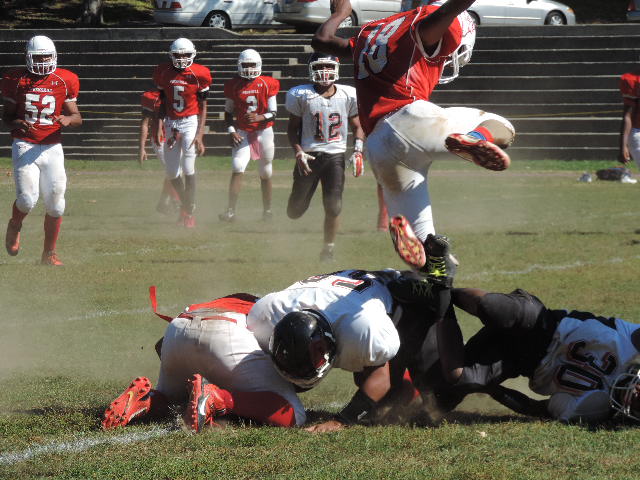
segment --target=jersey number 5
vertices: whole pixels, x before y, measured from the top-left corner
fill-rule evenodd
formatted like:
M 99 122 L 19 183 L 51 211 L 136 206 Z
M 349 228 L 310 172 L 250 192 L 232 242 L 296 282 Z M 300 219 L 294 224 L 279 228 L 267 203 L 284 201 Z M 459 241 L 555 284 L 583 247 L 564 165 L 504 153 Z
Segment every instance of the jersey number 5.
M 174 111 L 179 112 L 183 111 L 185 107 L 185 101 L 181 93 L 185 90 L 184 86 L 174 85 L 173 88 L 173 104 L 172 104 Z
M 405 19 L 401 17 L 385 25 L 379 25 L 374 28 L 366 38 L 364 48 L 362 49 L 358 58 L 358 79 L 366 78 L 370 75 L 369 71 L 376 74 L 381 72 L 387 63 L 387 56 L 388 42 L 390 38 L 398 29 Z
M 25 121 L 32 124 L 37 122 L 41 125 L 52 125 L 53 123 L 52 115 L 55 111 L 56 103 L 55 97 L 50 95 L 45 95 L 41 97 L 40 95 L 27 93 L 25 96 Z M 40 110 L 36 104 L 40 104 L 42 107 Z

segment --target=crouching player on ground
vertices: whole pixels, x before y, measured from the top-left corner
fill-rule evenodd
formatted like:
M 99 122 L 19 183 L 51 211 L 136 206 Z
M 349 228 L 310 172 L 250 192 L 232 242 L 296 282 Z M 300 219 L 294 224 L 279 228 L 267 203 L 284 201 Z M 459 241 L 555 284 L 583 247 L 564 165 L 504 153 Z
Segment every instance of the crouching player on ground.
M 213 425 L 216 417 L 231 413 L 241 417 L 276 426 L 290 427 L 302 425 L 306 419 L 306 414 L 292 384 L 283 379 L 276 371 L 268 354 L 262 351 L 255 337 L 246 327 L 246 316 L 258 298 L 248 294 L 234 294 L 206 303 L 191 305 L 175 318 L 160 316 L 171 322 L 156 348 L 160 353 L 161 364 L 158 382 L 155 390 L 147 377 L 137 377 L 124 392 L 111 403 L 104 413 L 103 428 L 108 429 L 127 425 L 130 421 L 146 416 L 163 417 L 169 414 L 169 405 L 187 402 L 183 417 L 186 426 L 197 433 L 206 425 Z M 152 291 L 152 302 L 155 311 L 155 291 Z

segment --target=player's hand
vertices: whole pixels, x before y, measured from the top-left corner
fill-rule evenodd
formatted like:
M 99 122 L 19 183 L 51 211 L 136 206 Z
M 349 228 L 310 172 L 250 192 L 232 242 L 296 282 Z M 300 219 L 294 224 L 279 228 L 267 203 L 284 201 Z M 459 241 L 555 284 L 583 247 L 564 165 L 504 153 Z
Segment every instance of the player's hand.
M 57 116 L 53 117 L 53 121 L 54 123 L 58 123 L 64 127 L 65 127 L 69 126 L 71 122 L 71 118 L 67 116 L 63 115 L 59 115 L 61 116 Z
M 309 165 L 308 162 L 315 159 L 315 157 L 304 152 L 305 151 L 300 151 L 296 153 L 296 162 L 298 170 L 300 174 L 306 176 L 313 172 Z
M 258 118 L 263 116 L 254 112 L 247 112 L 244 117 L 247 122 L 250 123 L 257 123 L 263 120 L 265 118 Z
M 349 0 L 330 0 L 330 12 L 333 14 L 337 14 L 342 17 L 346 18 L 351 15 L 352 8 Z
M 242 141 L 242 136 L 236 132 L 232 132 L 234 133 L 230 133 L 231 137 L 232 146 L 239 146 Z
M 11 122 L 12 126 L 12 129 L 16 129 L 21 134 L 26 134 L 28 131 L 32 126 L 31 124 L 26 121 L 22 119 L 15 119 Z
M 323 433 L 337 431 L 344 429 L 346 425 L 336 420 L 330 420 L 325 422 L 305 428 L 306 431 L 312 433 Z
M 169 150 L 170 149 L 174 148 L 181 138 L 181 132 L 176 129 L 172 129 L 172 136 L 166 139 L 166 146 Z
M 145 148 L 141 148 L 139 152 L 139 156 L 138 160 L 140 165 L 142 165 L 147 159 L 147 154 Z
M 204 155 L 205 151 L 205 147 L 203 141 L 203 137 L 200 135 L 195 137 L 191 145 L 195 144 L 196 152 L 198 156 L 200 156 Z
M 354 151 L 348 161 L 348 164 L 352 169 L 353 176 L 357 178 L 363 175 L 364 171 L 364 160 L 363 153 L 358 151 Z
M 624 146 L 621 150 L 618 159 L 619 162 L 626 165 L 630 162 L 631 158 L 629 150 L 627 146 Z

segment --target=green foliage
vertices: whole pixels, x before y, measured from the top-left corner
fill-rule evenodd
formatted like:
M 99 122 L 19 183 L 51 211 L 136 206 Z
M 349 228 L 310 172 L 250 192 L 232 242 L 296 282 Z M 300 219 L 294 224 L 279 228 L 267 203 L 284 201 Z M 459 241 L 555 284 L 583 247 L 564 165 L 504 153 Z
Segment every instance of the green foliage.
M 234 424 L 196 436 L 184 433 L 173 419 L 157 424 L 137 424 L 115 432 L 99 431 L 101 411 L 138 374 L 157 380 L 158 362 L 153 346 L 167 325 L 150 312 L 147 286 L 158 285 L 159 311 L 174 315 L 185 306 L 239 290 L 262 295 L 310 275 L 343 268 L 402 268 L 385 233 L 375 232 L 376 210 L 375 182 L 369 170 L 362 179 L 348 178 L 335 264 L 328 265 L 317 262 L 322 245 L 322 209 L 319 191 L 304 217 L 294 222 L 286 218 L 285 207 L 291 183 L 291 161 L 275 162 L 273 223 L 262 224 L 259 181 L 255 170 L 247 173 L 235 224 L 220 224 L 216 215 L 225 209 L 229 175 L 228 158 L 199 159 L 197 228 L 191 232 L 175 226 L 175 218 L 162 216 L 153 210 L 163 181 L 161 169 L 152 160 L 142 169 L 123 163 L 68 163 L 69 185 L 59 251 L 65 267 L 49 268 L 37 265 L 42 245 L 42 205 L 24 220 L 22 250 L 17 257 L 0 256 L 0 332 L 0 478 L 113 479 L 384 479 L 636 479 L 639 466 L 635 447 L 640 441 L 638 429 L 622 426 L 594 430 L 545 422 L 512 414 L 481 395 L 471 398 L 439 428 L 358 427 L 332 434 L 314 436 L 302 431 Z M 582 170 L 594 170 L 600 163 L 561 162 L 515 163 L 510 171 L 494 173 L 454 160 L 433 165 L 429 176 L 437 230 L 451 236 L 460 265 L 457 285 L 504 291 L 520 286 L 537 294 L 551 307 L 579 308 L 635 321 L 640 318 L 636 289 L 640 255 L 640 215 L 635 207 L 639 186 L 610 182 L 578 183 Z M 320 418 L 339 409 L 355 390 L 349 373 L 334 370 L 327 379 L 301 399 Z M 15 194 L 7 160 L 0 162 L 0 199 L 5 221 Z M 466 337 L 478 329 L 478 322 L 466 316 L 461 317 Z M 511 385 L 527 388 L 520 378 Z

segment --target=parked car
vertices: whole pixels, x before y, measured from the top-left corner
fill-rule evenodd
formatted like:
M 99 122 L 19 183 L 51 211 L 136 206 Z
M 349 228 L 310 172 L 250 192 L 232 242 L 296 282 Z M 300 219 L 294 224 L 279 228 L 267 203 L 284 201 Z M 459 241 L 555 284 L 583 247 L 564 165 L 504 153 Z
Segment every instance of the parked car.
M 576 21 L 574 12 L 571 8 L 561 3 L 551 0 L 476 0 L 467 11 L 478 25 L 575 25 Z M 402 11 L 409 10 L 420 4 L 427 4 L 434 0 L 424 0 L 420 1 L 410 0 L 402 0 Z
M 631 0 L 628 5 L 627 18 L 628 21 L 640 21 L 640 0 Z
M 275 10 L 274 17 L 276 21 L 297 26 L 311 26 L 323 23 L 330 16 L 330 0 L 278 0 Z M 343 27 L 361 25 L 400 12 L 401 0 L 351 0 L 352 14 L 340 25 Z
M 275 0 L 181 0 L 177 1 L 165 0 L 155 0 L 156 7 L 153 14 L 154 20 L 160 24 L 216 27 L 229 29 L 239 27 L 273 24 L 273 20 Z

